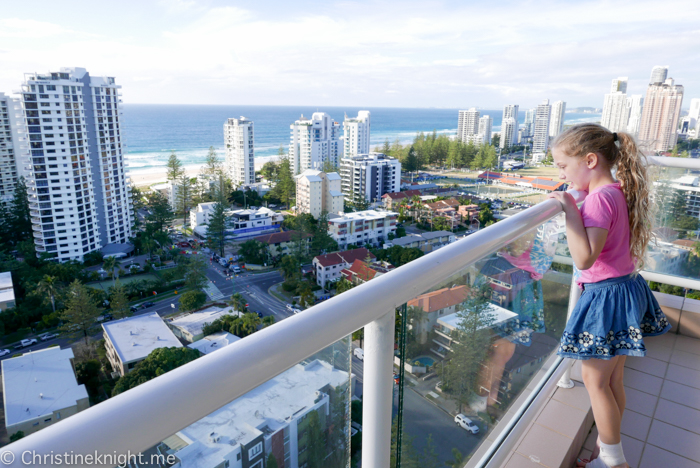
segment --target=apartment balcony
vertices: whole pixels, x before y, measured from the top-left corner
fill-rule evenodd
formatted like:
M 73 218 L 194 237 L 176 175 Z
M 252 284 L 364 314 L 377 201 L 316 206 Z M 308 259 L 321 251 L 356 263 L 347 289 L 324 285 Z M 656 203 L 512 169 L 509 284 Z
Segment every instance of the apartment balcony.
M 416 312 L 420 323 L 422 310 L 409 309 L 414 301 L 452 289 L 475 292 L 489 286 L 490 263 L 500 262 L 519 237 L 527 235 L 532 242 L 556 242 L 562 252 L 566 241 L 561 238 L 562 209 L 556 200 L 548 200 L 261 330 L 245 338 L 6 446 L 3 450 L 17 455 L 13 466 L 22 466 L 20 456 L 26 449 L 35 454 L 68 453 L 151 453 L 160 447 L 179 458 L 180 466 L 202 466 L 189 456 L 235 449 L 239 435 L 258 427 L 264 455 L 278 425 L 298 428 L 307 443 L 314 433 L 301 420 L 316 406 L 333 421 L 317 432 L 323 439 L 323 467 L 348 466 L 347 454 L 350 430 L 350 401 L 362 383 L 363 417 L 361 467 L 389 467 L 392 443 L 392 414 L 401 414 L 404 436 L 403 464 L 408 465 L 415 451 L 422 453 L 429 437 L 433 441 L 437 466 L 445 466 L 457 449 L 465 461 L 461 467 L 572 467 L 578 453 L 585 456 L 595 438 L 590 402 L 580 382 L 580 369 L 555 354 L 571 306 L 578 300 L 578 290 L 568 269 L 570 258 L 558 256 L 537 259 L 551 265 L 540 279 L 525 279 L 520 296 L 508 297 L 500 306 L 486 301 L 486 294 L 468 294 L 454 309 L 458 315 L 445 313 L 436 318 L 438 328 L 406 321 Z M 658 296 L 675 330 L 663 336 L 645 339 L 647 358 L 628 358 L 626 374 L 627 406 L 622 424 L 623 444 L 631 467 L 692 467 L 700 457 L 700 306 L 691 299 Z M 644 278 L 700 291 L 699 280 L 644 271 Z M 476 386 L 460 388 L 460 382 L 418 373 L 421 368 L 449 377 L 451 364 L 476 378 Z M 473 419 L 481 431 L 471 435 L 454 425 L 453 415 L 460 412 Z M 364 327 L 364 362 L 353 358 L 352 332 Z M 662 164 L 700 169 L 700 161 L 663 158 Z M 289 466 L 300 466 L 311 451 L 298 446 Z M 513 330 L 506 326 L 524 314 L 534 325 Z M 459 346 L 475 345 L 470 358 L 460 362 Z M 442 327 L 455 327 L 466 339 L 451 340 Z M 396 342 L 406 365 L 393 367 Z M 575 380 L 572 388 L 557 387 L 558 381 L 569 382 L 568 375 Z M 406 319 L 395 336 L 397 318 Z M 388 377 L 397 371 L 400 385 Z M 101 466 L 116 466 L 106 461 Z

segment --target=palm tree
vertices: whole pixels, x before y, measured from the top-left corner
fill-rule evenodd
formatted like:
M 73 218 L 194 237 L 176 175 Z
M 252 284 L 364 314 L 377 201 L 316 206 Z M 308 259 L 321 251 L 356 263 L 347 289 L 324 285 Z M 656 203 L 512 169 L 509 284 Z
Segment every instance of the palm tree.
M 104 259 L 103 268 L 107 271 L 111 278 L 113 278 L 115 274 L 114 270 L 122 266 L 120 261 L 115 257 L 111 256 Z M 117 270 L 116 278 L 118 278 L 118 272 Z
M 255 313 L 246 313 L 241 320 L 241 324 L 243 331 L 246 335 L 246 336 L 254 333 L 257 331 L 257 327 L 262 324 L 260 317 Z
M 240 312 L 246 312 L 246 301 L 240 293 L 234 293 L 229 300 L 228 304 L 232 306 L 235 311 Z
M 56 312 L 55 301 L 55 297 L 58 290 L 59 283 L 56 277 L 48 275 L 44 275 L 37 285 L 37 291 L 41 293 L 46 293 L 49 297 L 51 302 L 53 314 Z

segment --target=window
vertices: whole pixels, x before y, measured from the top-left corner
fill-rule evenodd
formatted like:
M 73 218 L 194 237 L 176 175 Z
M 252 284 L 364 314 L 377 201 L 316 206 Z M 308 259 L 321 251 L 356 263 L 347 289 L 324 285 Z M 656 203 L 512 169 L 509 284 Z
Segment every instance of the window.
M 262 442 L 259 442 L 259 443 L 252 447 L 248 452 L 248 460 L 252 460 L 255 457 L 259 455 L 263 451 Z

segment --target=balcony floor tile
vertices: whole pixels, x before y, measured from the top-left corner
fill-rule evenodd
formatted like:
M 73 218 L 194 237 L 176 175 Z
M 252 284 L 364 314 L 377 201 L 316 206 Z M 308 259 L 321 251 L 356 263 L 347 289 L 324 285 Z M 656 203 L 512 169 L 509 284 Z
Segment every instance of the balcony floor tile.
M 655 413 L 654 419 L 664 422 L 695 433 L 700 435 L 700 411 L 661 398 Z
M 639 468 L 657 468 L 662 467 L 685 468 L 700 468 L 700 464 L 688 459 L 649 444 L 645 448 Z
M 621 433 L 641 441 L 646 441 L 649 429 L 652 419 L 649 417 L 628 409 L 626 409 L 623 415 L 621 427 Z
M 669 364 L 666 379 L 667 380 L 700 389 L 700 371 L 681 366 L 674 364 Z M 700 359 L 699 355 L 698 359 Z
M 692 460 L 700 460 L 700 435 L 685 430 L 654 419 L 652 425 L 647 443 Z
M 660 397 L 696 409 L 700 410 L 700 390 L 674 382 L 666 380 L 664 383 Z
M 637 370 L 658 377 L 663 378 L 665 377 L 668 364 L 667 362 L 647 357 L 642 358 L 638 357 L 628 357 L 624 365 L 628 368 Z
M 632 388 L 654 395 L 659 395 L 663 383 L 663 379 L 649 374 L 628 368 L 624 372 L 624 386 Z

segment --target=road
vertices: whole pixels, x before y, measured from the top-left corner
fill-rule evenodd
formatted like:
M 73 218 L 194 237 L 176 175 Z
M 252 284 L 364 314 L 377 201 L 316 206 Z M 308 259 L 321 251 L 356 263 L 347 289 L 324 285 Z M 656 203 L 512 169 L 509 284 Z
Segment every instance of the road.
M 413 446 L 418 453 L 423 453 L 428 436 L 432 433 L 432 438 L 440 465 L 444 465 L 445 462 L 452 459 L 452 449 L 457 448 L 464 456 L 473 452 L 483 439 L 486 431 L 481 423 L 477 422 L 482 430 L 479 434 L 474 435 L 455 424 L 453 418 L 426 399 L 409 388 L 404 389 L 404 424 L 405 432 L 413 438 Z M 398 389 L 395 385 L 394 396 L 394 406 L 398 405 Z

